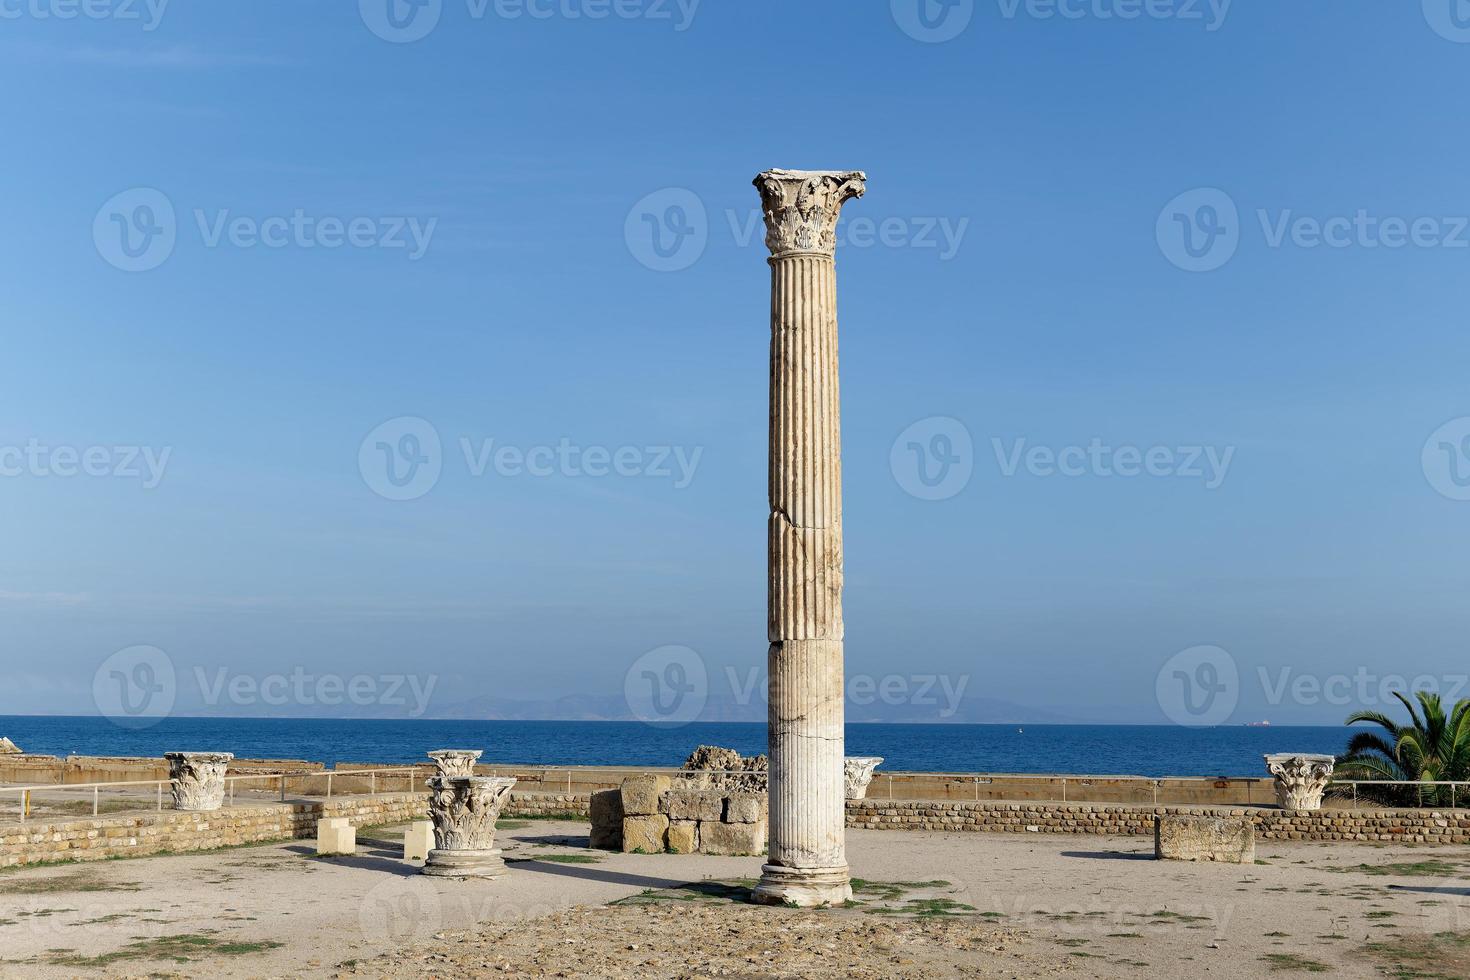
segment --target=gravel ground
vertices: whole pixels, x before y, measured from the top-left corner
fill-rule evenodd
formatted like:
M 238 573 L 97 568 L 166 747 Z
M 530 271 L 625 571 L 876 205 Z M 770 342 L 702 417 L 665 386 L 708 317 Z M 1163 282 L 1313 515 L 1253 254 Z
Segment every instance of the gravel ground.
M 510 873 L 494 882 L 428 879 L 401 858 L 391 830 L 365 830 L 356 856 L 319 860 L 302 841 L 205 853 L 32 868 L 0 873 L 0 976 L 7 978 L 162 976 L 225 978 L 355 976 L 780 977 L 866 976 L 877 977 L 1293 977 L 1315 972 L 1336 977 L 1470 977 L 1470 848 L 1269 842 L 1258 845 L 1259 864 L 1247 866 L 1157 862 L 1149 839 L 853 830 L 848 836 L 849 861 L 863 879 L 854 908 L 820 912 L 765 908 L 741 903 L 742 890 L 759 873 L 760 859 L 588 852 L 585 824 L 549 821 L 509 822 L 501 833 Z
M 1015 930 L 989 926 L 971 918 L 933 921 L 881 920 L 855 912 L 795 913 L 782 909 L 728 905 L 690 908 L 652 905 L 609 908 L 578 908 L 528 925 L 445 935 L 443 939 L 349 968 L 350 975 L 395 976 L 626 978 L 846 978 L 1034 977 L 1059 975 L 1069 968 L 1065 955 L 1037 949 Z

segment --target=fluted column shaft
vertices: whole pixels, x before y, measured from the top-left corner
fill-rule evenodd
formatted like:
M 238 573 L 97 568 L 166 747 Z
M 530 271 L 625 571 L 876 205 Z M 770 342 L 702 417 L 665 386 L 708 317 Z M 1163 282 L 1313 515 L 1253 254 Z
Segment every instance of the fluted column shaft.
M 839 397 L 834 249 L 837 214 L 842 202 L 863 192 L 861 173 L 770 171 L 759 177 L 772 256 L 768 580 L 770 811 L 769 861 L 756 891 L 756 899 L 802 905 L 837 904 L 851 897 L 844 843 L 845 810 L 842 579 L 843 572 Z

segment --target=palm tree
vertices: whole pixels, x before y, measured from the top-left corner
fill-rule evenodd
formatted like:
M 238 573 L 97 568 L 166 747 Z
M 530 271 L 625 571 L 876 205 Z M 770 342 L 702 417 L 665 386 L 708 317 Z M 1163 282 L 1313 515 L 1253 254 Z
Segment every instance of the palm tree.
M 1338 775 L 1348 779 L 1409 781 L 1414 782 L 1459 781 L 1470 779 L 1470 699 L 1459 700 L 1447 715 L 1437 693 L 1414 692 L 1423 714 L 1400 692 L 1393 693 L 1409 712 L 1411 724 L 1401 726 L 1380 711 L 1357 711 L 1347 718 L 1346 724 L 1365 722 L 1379 726 L 1384 732 L 1358 731 L 1350 739 L 1346 753 L 1337 760 Z M 1368 792 L 1369 797 L 1397 805 L 1446 805 L 1453 799 L 1448 787 L 1383 786 Z M 1455 802 L 1465 800 L 1466 792 L 1455 793 Z

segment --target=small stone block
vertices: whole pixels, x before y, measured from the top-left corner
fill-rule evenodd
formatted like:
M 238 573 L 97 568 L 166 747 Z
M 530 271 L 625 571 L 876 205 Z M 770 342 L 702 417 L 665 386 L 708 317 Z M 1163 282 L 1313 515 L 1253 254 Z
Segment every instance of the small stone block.
M 618 788 L 593 793 L 590 798 L 589 813 L 591 825 L 589 844 L 591 848 L 617 851 L 622 849 L 622 827 L 624 815 L 621 792 Z
M 766 820 L 768 807 L 767 796 L 763 794 L 732 794 L 726 799 L 723 820 L 727 823 L 756 823 Z
M 691 820 L 675 820 L 670 822 L 667 834 L 668 851 L 678 854 L 690 854 L 697 853 L 699 846 L 699 823 Z
M 622 807 L 625 816 L 643 816 L 659 814 L 660 797 L 670 788 L 670 778 L 666 776 L 638 776 L 628 778 L 622 783 L 621 794 Z
M 700 845 L 702 853 L 716 855 L 746 856 L 765 854 L 767 849 L 766 824 L 762 821 L 755 823 L 725 823 L 719 822 L 703 823 L 700 828 Z
M 347 855 L 354 854 L 356 848 L 355 829 L 347 818 L 328 818 L 317 821 L 317 845 L 316 850 L 318 855 Z
M 669 820 L 665 815 L 645 815 L 625 816 L 623 823 L 623 834 L 622 851 L 626 853 L 638 852 L 647 853 L 663 853 L 666 849 L 666 836 L 669 826 Z
M 1197 817 L 1169 815 L 1155 817 L 1155 851 L 1157 859 L 1253 864 L 1255 859 L 1255 836 L 1253 824 L 1247 819 Z
M 427 860 L 428 852 L 435 847 L 435 841 L 432 822 L 426 820 L 413 822 L 405 833 L 403 859 L 407 861 L 422 861 Z
M 665 813 L 672 820 L 718 821 L 722 818 L 723 806 L 723 798 L 720 791 L 679 789 L 664 793 L 661 801 L 660 812 Z

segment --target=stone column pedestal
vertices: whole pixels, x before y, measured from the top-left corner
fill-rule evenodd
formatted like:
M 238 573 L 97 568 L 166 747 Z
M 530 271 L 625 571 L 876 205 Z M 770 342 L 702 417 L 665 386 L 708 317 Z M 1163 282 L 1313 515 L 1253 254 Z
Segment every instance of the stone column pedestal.
M 805 907 L 840 904 L 852 898 L 845 845 L 843 625 L 841 603 L 843 566 L 835 256 L 836 226 L 843 203 L 864 193 L 866 177 L 858 171 L 820 172 L 771 170 L 754 179 L 762 200 L 772 274 L 771 306 L 769 520 L 768 534 L 769 744 L 769 858 L 753 894 L 756 901 Z
M 1312 811 L 1321 809 L 1323 795 L 1333 773 L 1335 756 L 1320 754 L 1281 753 L 1264 756 L 1268 770 L 1275 778 L 1274 788 L 1278 805 L 1283 809 Z
M 495 823 L 516 780 L 509 777 L 442 776 L 430 777 L 430 816 L 434 829 L 434 848 L 429 851 L 422 874 L 458 878 L 475 877 L 492 878 L 504 875 L 506 871 L 501 850 L 494 847 Z
M 225 792 L 225 776 L 229 762 L 235 757 L 231 753 L 185 752 L 168 752 L 163 755 L 169 764 L 174 809 L 184 811 L 216 811 L 222 806 Z
M 426 753 L 436 763 L 437 775 L 447 777 L 474 776 L 474 766 L 482 754 L 482 750 L 441 749 Z
M 846 799 L 865 799 L 867 789 L 873 778 L 876 767 L 883 762 L 883 757 L 846 757 L 844 761 L 845 773 Z

